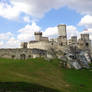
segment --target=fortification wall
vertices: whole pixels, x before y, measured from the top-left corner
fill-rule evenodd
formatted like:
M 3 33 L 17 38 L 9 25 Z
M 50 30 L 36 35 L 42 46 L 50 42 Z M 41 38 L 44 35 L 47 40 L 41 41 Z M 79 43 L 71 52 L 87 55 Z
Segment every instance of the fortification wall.
M 19 59 L 26 59 L 31 58 L 42 57 L 46 57 L 46 53 L 47 55 L 46 51 L 44 51 L 36 49 L 0 49 L 0 57 L 5 58 Z
M 32 49 L 37 48 L 38 49 L 47 50 L 51 48 L 51 43 L 49 42 L 40 41 L 38 42 L 28 43 L 28 48 Z
M 24 58 L 25 59 L 29 57 L 29 55 L 30 57 L 32 53 L 30 48 L 29 50 L 27 49 L 0 49 L 0 57 L 5 58 L 9 58 L 20 59 Z
M 49 37 L 41 37 L 41 41 L 49 41 L 48 38 Z

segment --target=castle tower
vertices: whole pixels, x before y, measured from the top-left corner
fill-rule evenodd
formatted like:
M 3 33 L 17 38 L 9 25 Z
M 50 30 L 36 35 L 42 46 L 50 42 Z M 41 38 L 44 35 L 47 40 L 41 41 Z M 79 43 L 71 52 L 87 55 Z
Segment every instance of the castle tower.
M 59 25 L 58 26 L 58 32 L 59 36 L 66 36 L 66 25 L 65 24 L 61 24 Z
M 78 46 L 80 49 L 84 49 L 84 50 L 92 48 L 91 47 L 91 40 L 89 38 L 89 34 L 81 34 L 81 37 L 78 41 Z
M 35 35 L 35 39 L 36 41 L 40 41 L 42 37 L 42 32 L 35 32 L 34 35 Z
M 89 34 L 81 34 L 81 39 L 84 40 L 89 40 Z
M 72 36 L 71 39 L 68 40 L 68 45 L 77 45 L 77 36 Z
M 59 34 L 58 41 L 59 45 L 64 46 L 68 45 L 67 44 L 67 39 L 66 26 L 65 24 L 62 24 L 58 25 L 58 36 Z

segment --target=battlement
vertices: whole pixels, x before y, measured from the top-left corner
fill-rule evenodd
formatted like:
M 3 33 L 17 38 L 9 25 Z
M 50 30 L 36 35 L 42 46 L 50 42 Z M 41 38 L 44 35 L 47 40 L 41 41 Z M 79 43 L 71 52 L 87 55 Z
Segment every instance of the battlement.
M 81 39 L 85 40 L 89 40 L 89 34 L 81 34 Z
M 34 35 L 42 35 L 42 32 L 35 32 Z
M 81 34 L 81 37 L 78 41 L 78 46 L 79 48 L 84 50 L 92 48 L 91 47 L 91 41 L 89 37 L 89 34 Z
M 66 26 L 66 24 L 59 24 L 58 27 L 62 26 Z
M 36 32 L 34 33 L 35 37 L 35 40 L 38 41 L 48 41 L 48 37 L 42 37 L 42 32 Z
M 68 45 L 77 45 L 77 36 L 72 36 L 71 39 L 68 40 Z

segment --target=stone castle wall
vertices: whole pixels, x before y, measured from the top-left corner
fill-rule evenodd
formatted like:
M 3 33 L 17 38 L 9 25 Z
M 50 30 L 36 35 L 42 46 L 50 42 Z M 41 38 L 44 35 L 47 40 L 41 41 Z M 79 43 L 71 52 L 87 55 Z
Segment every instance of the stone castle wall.
M 81 37 L 78 41 L 78 47 L 83 50 L 90 49 L 90 51 L 92 47 L 91 46 L 91 40 L 89 38 L 89 34 L 81 34 Z
M 21 44 L 21 48 L 19 49 L 20 48 L 14 49 L 0 49 L 0 57 L 7 58 L 22 59 L 32 58 L 41 57 L 47 57 L 48 53 L 47 55 L 47 52 L 50 52 L 52 55 L 54 50 L 55 51 L 57 52 L 55 53 L 54 54 L 58 53 L 59 49 L 60 50 L 64 52 L 66 48 L 67 50 L 67 46 L 72 45 L 76 45 L 79 49 L 86 50 L 86 48 L 89 49 L 87 48 L 91 48 L 91 42 L 89 38 L 89 34 L 81 34 L 81 38 L 80 38 L 77 43 L 77 37 L 73 36 L 68 42 L 70 43 L 68 45 L 67 42 L 67 38 L 66 25 L 59 25 L 58 27 L 58 31 L 59 35 L 55 40 L 53 39 L 54 40 L 49 40 L 48 37 L 44 37 L 42 36 L 42 32 L 36 32 L 34 33 L 35 39 L 34 41 L 26 42 L 22 42 Z M 61 56 L 61 55 L 62 54 L 58 55 Z
M 46 57 L 47 54 L 46 51 L 38 49 L 0 49 L 0 57 L 2 58 L 6 58 L 19 59 L 26 59 L 31 58 L 42 57 Z
M 31 49 L 35 48 L 45 50 L 47 50 L 51 48 L 51 44 L 52 43 L 43 41 L 39 41 L 37 42 L 32 42 L 28 43 L 28 48 L 32 48 Z

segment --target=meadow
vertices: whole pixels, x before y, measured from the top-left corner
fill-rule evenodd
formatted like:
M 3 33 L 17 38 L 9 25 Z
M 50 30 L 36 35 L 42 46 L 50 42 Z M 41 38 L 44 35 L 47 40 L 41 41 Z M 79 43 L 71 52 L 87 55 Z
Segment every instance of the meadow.
M 83 69 L 82 70 L 66 69 L 62 68 L 59 62 L 61 60 L 55 59 L 49 61 L 42 58 L 31 59 L 25 60 L 20 60 L 6 59 L 0 58 L 0 92 L 92 92 L 92 69 L 87 69 L 89 70 Z

